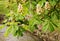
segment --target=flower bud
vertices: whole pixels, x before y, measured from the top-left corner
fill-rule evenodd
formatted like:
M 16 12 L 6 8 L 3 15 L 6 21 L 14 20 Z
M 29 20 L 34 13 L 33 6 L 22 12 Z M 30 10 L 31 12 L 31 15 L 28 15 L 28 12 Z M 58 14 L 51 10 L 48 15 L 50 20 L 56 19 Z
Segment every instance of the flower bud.
M 18 8 L 18 12 L 22 12 L 23 6 L 22 8 L 22 4 L 19 3 Z
M 45 2 L 45 9 L 50 10 L 51 8 L 51 4 L 50 6 L 49 2 Z
M 40 14 L 44 12 L 44 9 L 42 8 L 41 7 L 39 4 L 37 4 L 36 9 L 37 14 Z

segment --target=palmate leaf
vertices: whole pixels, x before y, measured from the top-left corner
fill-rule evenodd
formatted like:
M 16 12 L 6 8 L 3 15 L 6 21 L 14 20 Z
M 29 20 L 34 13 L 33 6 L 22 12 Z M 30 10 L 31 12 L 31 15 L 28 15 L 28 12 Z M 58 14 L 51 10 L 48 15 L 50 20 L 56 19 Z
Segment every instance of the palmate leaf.
M 36 25 L 35 20 L 30 20 L 29 23 L 29 28 L 32 32 L 33 31 L 35 27 L 34 26 L 35 23 Z
M 47 21 L 45 22 L 44 23 L 42 29 L 42 31 L 46 32 L 48 28 L 48 21 Z
M 16 30 L 16 33 L 15 31 L 13 35 L 15 36 L 19 36 L 17 37 L 22 36 L 23 36 L 23 32 L 25 32 L 25 30 L 21 25 L 20 27 L 19 25 L 18 30 Z
M 39 20 L 38 22 L 37 20 L 32 18 L 33 19 L 29 20 L 29 28 L 31 31 L 32 33 L 34 31 L 35 27 L 34 26 L 35 24 L 39 24 Z
M 51 31 L 49 32 L 52 32 L 56 29 L 54 27 L 50 22 L 49 28 L 47 28 Z
M 18 31 L 18 27 L 16 22 L 10 22 L 5 25 L 9 25 L 11 26 L 7 26 L 7 27 L 6 31 L 4 35 L 6 37 L 10 34 L 12 33 L 13 35 L 17 29 Z
M 60 17 L 55 14 L 59 14 L 55 11 L 51 13 L 51 19 L 53 26 L 54 24 L 56 28 L 57 27 L 59 22 L 59 21 L 58 17 Z
M 49 1 L 51 5 L 52 6 L 56 5 L 56 4 L 58 0 L 49 0 Z
M 51 21 L 46 21 L 43 26 L 42 31 L 44 32 L 48 31 L 53 32 L 54 30 L 54 26 L 49 22 Z
M 10 28 L 9 26 L 4 34 L 5 38 L 6 37 L 11 33 L 12 29 L 11 25 Z
M 18 29 L 18 26 L 17 25 L 13 25 L 12 28 L 11 33 L 14 35 Z

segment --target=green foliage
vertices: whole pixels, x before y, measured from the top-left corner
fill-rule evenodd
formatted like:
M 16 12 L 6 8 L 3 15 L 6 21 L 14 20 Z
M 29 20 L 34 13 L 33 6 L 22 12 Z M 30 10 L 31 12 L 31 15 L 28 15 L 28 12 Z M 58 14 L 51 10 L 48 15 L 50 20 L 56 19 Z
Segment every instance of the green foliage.
M 4 28 L 5 26 L 4 25 L 0 25 L 0 30 Z
M 43 0 L 0 0 L 0 14 L 4 14 L 5 16 L 5 20 L 1 23 L 4 24 L 0 26 L 0 30 L 1 29 L 5 26 L 7 26 L 7 29 L 4 35 L 7 36 L 11 33 L 12 34 L 15 36 L 22 36 L 23 35 L 23 31 L 24 32 L 27 30 L 31 32 L 32 32 L 36 29 L 39 29 L 38 26 L 40 23 L 42 25 L 42 29 L 40 29 L 44 32 L 49 31 L 50 32 L 54 32 L 52 31 L 56 30 L 56 27 L 59 31 L 60 27 L 60 1 L 58 0 L 47 0 L 49 1 Z

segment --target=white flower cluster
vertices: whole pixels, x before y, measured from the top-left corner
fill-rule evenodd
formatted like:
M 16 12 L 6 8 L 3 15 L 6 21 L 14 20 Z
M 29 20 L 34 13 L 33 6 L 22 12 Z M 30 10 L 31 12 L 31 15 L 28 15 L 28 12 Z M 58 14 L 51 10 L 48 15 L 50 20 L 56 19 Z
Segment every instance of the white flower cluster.
M 22 12 L 23 8 L 22 4 L 19 3 L 18 8 L 18 12 Z

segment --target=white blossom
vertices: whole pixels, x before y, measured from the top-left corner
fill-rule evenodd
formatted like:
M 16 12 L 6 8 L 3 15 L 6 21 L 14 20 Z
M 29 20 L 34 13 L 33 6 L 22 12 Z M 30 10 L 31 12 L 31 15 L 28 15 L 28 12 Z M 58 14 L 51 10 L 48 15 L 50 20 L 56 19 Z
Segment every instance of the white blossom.
M 37 14 L 40 14 L 44 12 L 44 9 L 39 5 L 41 4 L 37 4 L 36 9 Z
M 45 9 L 50 10 L 51 6 L 49 3 L 50 2 L 45 2 Z
M 23 6 L 22 8 L 22 4 L 19 3 L 18 8 L 18 12 L 22 12 Z

